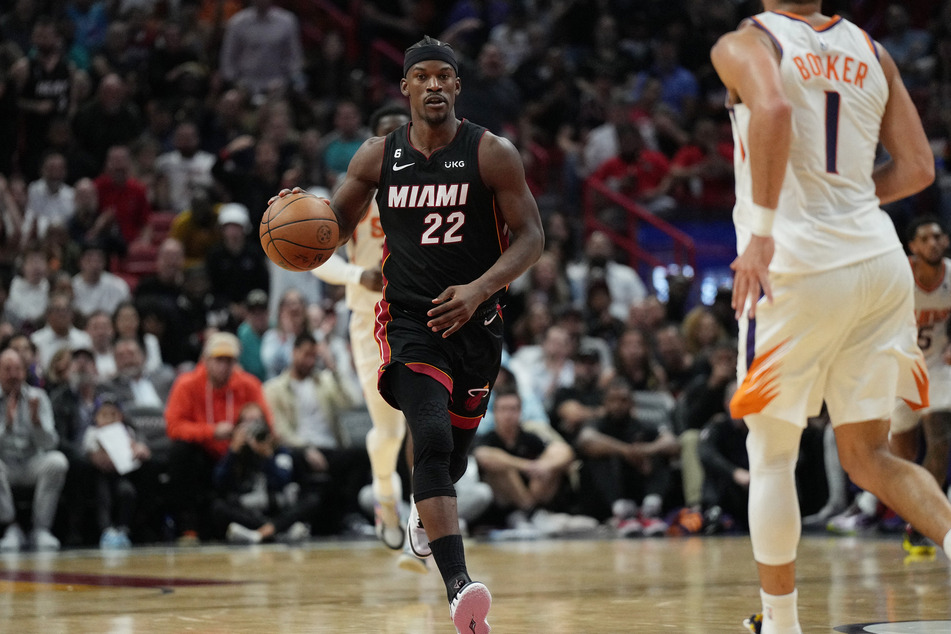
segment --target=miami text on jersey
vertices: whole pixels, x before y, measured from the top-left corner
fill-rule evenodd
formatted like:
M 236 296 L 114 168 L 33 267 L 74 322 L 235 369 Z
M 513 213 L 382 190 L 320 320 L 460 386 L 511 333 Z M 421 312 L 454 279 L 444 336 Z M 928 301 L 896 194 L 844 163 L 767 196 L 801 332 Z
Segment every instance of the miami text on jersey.
M 470 183 L 455 184 L 396 186 L 389 186 L 387 192 L 387 203 L 390 208 L 416 208 L 453 207 L 466 205 Z

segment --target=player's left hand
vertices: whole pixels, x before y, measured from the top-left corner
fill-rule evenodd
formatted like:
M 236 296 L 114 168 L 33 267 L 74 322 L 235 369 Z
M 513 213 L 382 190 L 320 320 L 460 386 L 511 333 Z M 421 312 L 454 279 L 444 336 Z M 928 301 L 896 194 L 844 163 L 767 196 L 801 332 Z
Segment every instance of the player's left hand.
M 749 319 L 755 318 L 756 305 L 762 293 L 771 304 L 773 300 L 771 287 L 768 275 L 768 268 L 774 253 L 775 247 L 774 238 L 768 237 L 753 235 L 747 248 L 733 262 L 730 267 L 734 272 L 734 280 L 731 304 L 737 320 L 742 316 L 742 312 L 748 297 L 750 301 L 750 308 L 748 314 Z
M 432 300 L 436 307 L 427 312 L 427 316 L 432 318 L 427 323 L 434 333 L 446 329 L 441 336 L 446 338 L 458 330 L 467 323 L 480 304 L 487 299 L 479 290 L 470 284 L 465 285 L 450 286 L 436 298 Z

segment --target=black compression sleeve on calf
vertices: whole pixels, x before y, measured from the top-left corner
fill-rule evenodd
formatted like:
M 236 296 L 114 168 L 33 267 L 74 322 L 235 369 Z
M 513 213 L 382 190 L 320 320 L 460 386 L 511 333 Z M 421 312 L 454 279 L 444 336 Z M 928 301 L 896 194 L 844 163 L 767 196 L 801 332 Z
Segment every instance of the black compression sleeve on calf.
M 450 602 L 464 585 L 471 581 L 467 572 L 463 540 L 461 535 L 455 534 L 439 538 L 430 542 L 433 556 L 447 589 L 447 596 Z
M 414 452 L 413 490 L 416 503 L 429 498 L 443 496 L 456 497 L 450 472 L 450 455 L 453 449 L 453 438 L 451 422 L 448 411 L 449 392 L 433 378 L 413 371 L 401 364 L 397 364 L 387 369 L 390 391 L 405 416 L 413 438 Z

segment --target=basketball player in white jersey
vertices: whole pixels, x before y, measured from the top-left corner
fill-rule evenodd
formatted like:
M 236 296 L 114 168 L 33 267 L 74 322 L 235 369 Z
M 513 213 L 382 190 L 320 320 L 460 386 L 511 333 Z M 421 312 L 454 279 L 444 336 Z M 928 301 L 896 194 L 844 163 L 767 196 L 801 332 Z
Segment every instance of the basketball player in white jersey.
M 944 488 L 951 449 L 951 367 L 948 363 L 949 347 L 948 331 L 951 314 L 951 260 L 943 256 L 949 245 L 949 238 L 937 218 L 928 216 L 915 219 L 908 228 L 908 245 L 911 255 L 909 259 L 915 281 L 914 302 L 918 334 L 918 344 L 925 357 L 929 375 L 929 407 L 915 413 L 904 401 L 898 400 L 891 422 L 891 445 L 894 452 L 909 460 L 915 460 L 918 454 L 919 423 L 924 433 L 925 451 L 922 465 L 933 476 L 940 487 Z M 908 530 L 905 535 L 904 548 L 911 554 L 928 555 L 935 549 L 914 530 Z
M 913 311 L 913 278 L 892 223 L 879 206 L 924 189 L 934 178 L 933 157 L 920 121 L 890 54 L 849 21 L 821 14 L 821 2 L 763 1 L 766 9 L 720 39 L 711 52 L 712 61 L 728 92 L 734 129 L 737 200 L 734 212 L 739 257 L 734 261 L 733 305 L 740 323 L 739 387 L 731 402 L 731 415 L 744 418 L 749 428 L 751 542 L 760 578 L 763 615 L 752 627 L 764 634 L 800 634 L 794 563 L 802 527 L 794 478 L 799 442 L 807 417 L 817 415 L 824 400 L 833 423 L 842 466 L 858 486 L 870 491 L 935 542 L 951 550 L 951 505 L 926 470 L 888 451 L 889 418 L 897 395 L 916 409 L 928 406 L 928 375 L 918 344 Z M 873 166 L 879 140 L 891 156 L 887 164 Z
M 386 403 L 377 390 L 378 371 L 381 363 L 379 346 L 373 336 L 376 304 L 382 297 L 382 278 L 381 267 L 384 237 L 377 204 L 373 201 L 347 246 L 348 261 L 336 253 L 323 265 L 311 272 L 322 281 L 345 286 L 347 307 L 351 310 L 349 329 L 354 361 L 372 423 L 366 442 L 372 473 L 372 486 L 375 503 L 375 527 L 378 538 L 391 549 L 398 550 L 403 547 L 405 532 L 399 514 L 399 503 L 402 498 L 402 485 L 397 469 L 398 458 L 405 434 L 406 424 L 403 414 Z M 371 115 L 371 129 L 375 136 L 385 136 L 410 120 L 409 112 L 405 108 L 394 106 L 379 109 Z M 426 563 L 416 563 L 421 570 Z

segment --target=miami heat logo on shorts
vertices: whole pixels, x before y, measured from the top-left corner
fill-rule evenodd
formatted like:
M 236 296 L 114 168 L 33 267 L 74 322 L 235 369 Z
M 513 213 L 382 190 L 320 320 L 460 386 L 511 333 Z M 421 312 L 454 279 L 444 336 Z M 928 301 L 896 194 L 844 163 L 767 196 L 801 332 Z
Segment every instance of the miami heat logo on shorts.
M 488 397 L 490 391 L 488 384 L 483 388 L 476 388 L 468 390 L 469 397 L 466 400 L 465 405 L 466 411 L 474 412 L 478 410 L 484 400 Z

